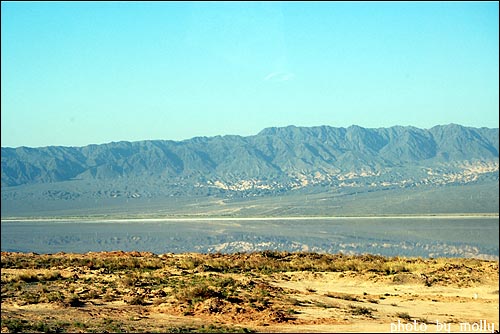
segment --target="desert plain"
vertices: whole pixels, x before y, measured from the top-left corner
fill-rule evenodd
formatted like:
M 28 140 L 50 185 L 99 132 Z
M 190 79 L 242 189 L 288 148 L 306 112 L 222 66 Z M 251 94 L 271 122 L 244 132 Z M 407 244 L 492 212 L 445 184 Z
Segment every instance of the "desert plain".
M 499 261 L 459 258 L 414 258 L 270 251 L 226 254 L 214 253 L 157 254 L 146 252 L 130 252 L 115 251 L 75 254 L 1 253 L 1 332 L 297 332 L 393 332 L 406 333 L 429 332 L 497 332 L 499 327 Z

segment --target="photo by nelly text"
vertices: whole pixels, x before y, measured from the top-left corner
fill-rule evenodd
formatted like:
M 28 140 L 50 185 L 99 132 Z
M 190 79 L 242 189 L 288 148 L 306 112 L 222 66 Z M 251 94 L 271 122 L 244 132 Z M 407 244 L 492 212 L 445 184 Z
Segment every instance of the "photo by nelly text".
M 397 323 L 390 323 L 390 333 L 405 332 L 443 332 L 443 333 L 460 332 L 468 333 L 475 332 L 488 332 L 495 333 L 495 323 L 488 323 L 487 320 L 480 320 L 477 322 L 469 322 L 451 323 L 441 322 L 437 319 L 435 323 L 420 323 L 415 320 L 412 322 L 405 323 L 398 319 Z

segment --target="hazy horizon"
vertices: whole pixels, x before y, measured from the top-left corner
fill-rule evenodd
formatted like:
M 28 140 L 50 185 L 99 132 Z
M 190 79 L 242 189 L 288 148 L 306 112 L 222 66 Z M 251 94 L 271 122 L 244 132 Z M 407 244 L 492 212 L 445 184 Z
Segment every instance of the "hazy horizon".
M 14 146 L 3 146 L 3 142 L 1 148 L 17 148 L 21 147 L 38 148 L 48 147 L 52 146 L 71 147 L 83 147 L 91 145 L 102 145 L 119 142 L 132 142 L 155 141 L 155 140 L 162 141 L 170 141 L 179 142 L 189 140 L 196 138 L 203 137 L 209 138 L 221 136 L 230 136 L 245 137 L 258 135 L 262 131 L 269 128 L 285 128 L 289 127 L 304 128 L 308 128 L 323 127 L 323 126 L 335 128 L 343 128 L 347 129 L 353 126 L 360 126 L 356 124 L 353 124 L 345 127 L 328 125 L 322 125 L 303 126 L 297 125 L 287 125 L 278 127 L 272 126 L 264 128 L 260 130 L 255 133 L 244 135 L 236 133 L 220 134 L 214 134 L 209 136 L 201 135 L 188 138 L 175 140 L 170 138 L 152 138 L 148 139 L 126 140 L 112 140 L 107 142 L 97 143 L 89 143 L 81 145 L 56 145 L 34 146 L 27 146 L 25 145 L 13 147 Z M 426 130 L 436 126 L 459 125 L 468 128 L 479 128 L 498 129 L 498 126 L 494 128 L 488 127 L 470 127 L 465 125 L 453 123 L 447 124 L 439 124 L 425 128 L 419 128 Z M 371 128 L 365 127 L 361 127 L 368 129 L 388 128 L 401 126 L 402 127 L 415 127 L 412 125 L 392 125 L 394 126 L 382 127 L 375 127 Z

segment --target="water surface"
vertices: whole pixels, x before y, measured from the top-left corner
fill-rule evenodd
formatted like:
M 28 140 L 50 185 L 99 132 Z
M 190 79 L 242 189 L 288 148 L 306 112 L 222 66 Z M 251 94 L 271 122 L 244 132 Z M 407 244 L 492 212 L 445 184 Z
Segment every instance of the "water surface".
M 448 257 L 468 257 L 498 259 L 499 251 L 499 217 L 472 217 L 370 218 L 302 219 L 188 220 L 142 220 L 88 221 L 75 220 L 1 221 L 1 250 L 43 253 L 72 252 L 79 253 L 116 250 L 131 251 L 148 251 L 156 253 L 205 252 L 245 252 L 265 250 L 309 251 L 331 253 L 342 252 L 348 254 L 370 253 L 391 256 Z

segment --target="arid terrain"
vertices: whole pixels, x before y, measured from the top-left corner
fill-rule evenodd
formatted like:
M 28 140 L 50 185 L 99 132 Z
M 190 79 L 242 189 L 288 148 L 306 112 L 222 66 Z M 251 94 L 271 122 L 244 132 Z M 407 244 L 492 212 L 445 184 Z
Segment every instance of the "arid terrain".
M 161 254 L 116 251 L 99 253 L 41 255 L 30 253 L 1 253 L 1 332 L 392 332 L 449 332 L 491 332 L 499 329 L 499 261 L 450 258 L 427 259 L 415 258 L 392 258 L 370 255 L 336 255 L 266 251 L 253 253 L 219 254 Z

